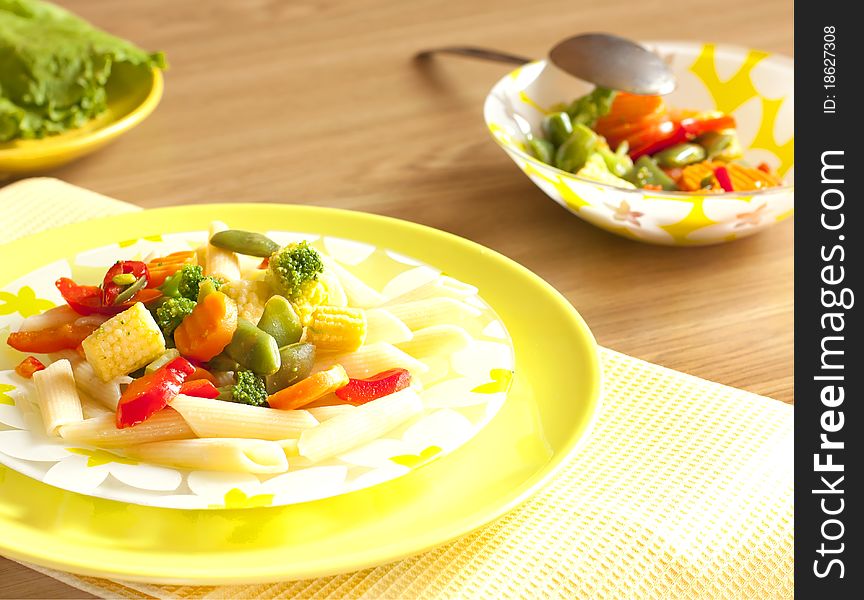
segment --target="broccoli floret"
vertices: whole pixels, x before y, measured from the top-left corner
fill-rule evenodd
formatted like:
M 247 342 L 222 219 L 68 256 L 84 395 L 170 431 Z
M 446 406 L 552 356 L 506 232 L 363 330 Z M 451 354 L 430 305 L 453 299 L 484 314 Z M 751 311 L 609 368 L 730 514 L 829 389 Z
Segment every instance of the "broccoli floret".
M 165 296 L 172 297 L 182 297 L 197 302 L 200 286 L 205 280 L 209 280 L 213 282 L 214 287 L 218 290 L 222 282 L 210 276 L 204 276 L 203 269 L 200 265 L 185 265 L 173 275 L 166 279 L 160 289 Z
M 235 380 L 235 384 L 228 389 L 220 388 L 220 399 L 255 406 L 269 406 L 267 402 L 268 395 L 266 389 L 265 383 L 263 379 L 251 371 L 245 370 L 236 372 Z
M 178 327 L 185 317 L 190 314 L 196 305 L 196 302 L 184 297 L 171 297 L 164 300 L 155 311 L 155 320 L 162 331 L 166 341 L 170 341 L 173 337 L 174 330 Z
M 316 250 L 304 242 L 290 244 L 271 255 L 266 278 L 275 291 L 291 300 L 295 300 L 303 293 L 304 285 L 311 281 L 316 281 L 324 269 L 323 261 Z
M 182 273 L 180 281 L 178 283 L 178 293 L 183 297 L 197 301 L 200 285 L 204 279 L 203 268 L 199 265 L 190 265 L 182 267 Z

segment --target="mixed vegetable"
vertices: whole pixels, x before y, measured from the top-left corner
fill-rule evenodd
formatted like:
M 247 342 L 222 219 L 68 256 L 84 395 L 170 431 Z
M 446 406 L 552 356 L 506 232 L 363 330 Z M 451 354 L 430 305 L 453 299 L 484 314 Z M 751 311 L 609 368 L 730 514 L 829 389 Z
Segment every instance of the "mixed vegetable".
M 669 108 L 662 97 L 636 95 L 598 88 L 566 106 L 559 106 L 542 120 L 542 135 L 530 135 L 526 141 L 527 150 L 539 160 L 585 178 L 625 188 L 710 193 L 758 190 L 782 185 L 781 179 L 765 162 L 754 167 L 743 161 L 734 117 L 717 111 L 705 112 Z
M 45 327 L 27 327 L 8 336 L 7 343 L 20 352 L 42 354 L 76 350 L 102 382 L 109 383 L 129 375 L 116 406 L 116 428 L 134 427 L 166 408 L 179 395 L 285 410 L 298 409 L 335 392 L 336 402 L 359 405 L 406 388 L 412 381 L 408 369 L 391 369 L 367 379 L 351 379 L 339 363 L 313 373 L 317 351 L 354 352 L 365 342 L 367 322 L 363 309 L 329 305 L 327 292 L 320 278 L 325 264 L 316 250 L 304 241 L 283 246 L 255 232 L 224 230 L 211 235 L 209 242 L 214 262 L 223 260 L 222 250 L 236 262 L 237 253 L 265 259 L 252 274 L 230 278 L 215 274 L 218 269 L 199 265 L 196 251 L 179 252 L 147 261 L 123 260 L 109 267 L 100 285 L 83 285 L 64 277 L 55 283 L 67 304 L 37 317 Z M 37 358 L 29 355 L 15 370 L 27 379 L 47 367 Z
M 24 316 L 17 330 L 6 337 L 9 345 L 23 353 L 13 378 L 31 379 L 14 402 L 22 411 L 38 410 L 40 421 L 29 421 L 31 435 L 46 436 L 66 445 L 95 448 L 139 462 L 183 469 L 273 475 L 331 460 L 350 465 L 349 453 L 392 433 L 396 465 L 407 452 L 426 454 L 439 434 L 447 435 L 454 421 L 441 421 L 440 395 L 470 396 L 471 414 L 488 418 L 490 412 L 473 408 L 490 402 L 476 394 L 498 394 L 507 390 L 484 382 L 502 368 L 489 370 L 488 362 L 511 364 L 510 346 L 474 336 L 492 337 L 488 311 L 477 295 L 477 288 L 439 272 L 429 279 L 430 267 L 390 266 L 381 273 L 392 278 L 380 290 L 363 279 L 379 270 L 377 259 L 367 268 L 365 256 L 354 262 L 354 244 L 341 244 L 333 238 L 279 243 L 260 233 L 235 230 L 215 220 L 204 244 L 189 246 L 186 234 L 159 241 L 160 254 L 169 243 L 185 250 L 161 256 L 140 258 L 143 243 L 125 248 L 120 258 L 105 246 L 109 259 L 122 258 L 99 273 L 98 286 L 65 277 L 54 282 L 66 303 L 38 314 Z M 356 476 L 366 477 L 370 463 L 364 459 L 357 464 Z M 345 485 L 355 486 L 358 479 L 348 470 Z M 453 416 L 460 428 L 469 418 Z M 386 459 L 380 468 L 392 472 Z

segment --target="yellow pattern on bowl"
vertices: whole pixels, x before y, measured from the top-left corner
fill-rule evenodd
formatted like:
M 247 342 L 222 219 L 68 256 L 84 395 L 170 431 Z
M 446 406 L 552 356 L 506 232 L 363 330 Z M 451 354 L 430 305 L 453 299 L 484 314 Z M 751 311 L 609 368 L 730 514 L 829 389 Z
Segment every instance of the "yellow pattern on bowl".
M 122 65 L 117 65 L 107 85 L 108 101 L 106 111 L 83 126 L 61 134 L 33 140 L 20 140 L 0 144 L 0 178 L 43 172 L 63 165 L 97 150 L 138 124 L 151 114 L 161 100 L 163 89 L 163 76 L 160 70 Z
M 711 44 L 657 42 L 645 44 L 669 62 L 678 79 L 678 87 L 668 98 L 670 105 L 683 108 L 716 109 L 735 114 L 745 158 L 752 163 L 767 162 L 783 176 L 788 185 L 763 191 L 704 195 L 696 193 L 628 190 L 588 180 L 563 171 L 536 159 L 526 152 L 524 143 L 526 131 L 539 131 L 541 120 L 549 108 L 590 91 L 591 86 L 564 74 L 544 61 L 538 61 L 517 69 L 500 80 L 485 99 L 484 116 L 491 135 L 513 160 L 540 189 L 572 213 L 595 225 L 618 235 L 650 243 L 670 245 L 703 245 L 724 242 L 752 235 L 793 214 L 793 72 L 791 59 L 758 51 Z

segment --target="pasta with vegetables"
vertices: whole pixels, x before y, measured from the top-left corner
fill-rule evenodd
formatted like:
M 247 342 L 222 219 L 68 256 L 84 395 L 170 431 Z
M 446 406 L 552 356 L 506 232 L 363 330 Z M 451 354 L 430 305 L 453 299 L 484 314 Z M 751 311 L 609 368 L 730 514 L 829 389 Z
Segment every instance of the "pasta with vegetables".
M 397 290 L 378 289 L 305 240 L 281 244 L 261 233 L 231 229 L 224 223 L 214 222 L 203 247 L 139 260 L 119 260 L 108 269 L 99 285 L 83 284 L 63 276 L 55 283 L 66 304 L 25 320 L 6 340 L 9 346 L 28 355 L 15 371 L 35 384 L 34 401 L 48 435 L 65 442 L 103 448 L 122 457 L 183 469 L 249 473 L 267 477 L 301 466 L 333 461 L 399 427 L 408 428 L 427 410 L 447 412 L 446 406 L 426 407 L 423 390 L 450 378 L 473 379 L 449 366 L 450 356 L 471 351 L 474 338 L 468 330 L 482 309 L 474 287 L 442 274 L 430 274 L 418 266 L 416 283 L 402 282 Z M 482 339 L 485 322 L 472 333 Z M 475 383 L 487 381 L 487 368 Z

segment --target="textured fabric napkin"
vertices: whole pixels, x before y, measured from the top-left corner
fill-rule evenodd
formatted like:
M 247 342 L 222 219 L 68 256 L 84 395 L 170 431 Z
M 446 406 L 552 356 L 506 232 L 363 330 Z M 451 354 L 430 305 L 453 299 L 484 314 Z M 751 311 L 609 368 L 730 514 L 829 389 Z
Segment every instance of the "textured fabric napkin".
M 604 399 L 601 416 L 590 438 L 546 488 L 515 511 L 477 531 L 431 551 L 401 561 L 358 572 L 310 580 L 241 586 L 167 586 L 104 580 L 31 567 L 61 581 L 100 596 L 130 598 L 561 598 L 791 598 L 793 594 L 793 408 L 777 401 L 689 376 L 602 348 Z M 34 178 L 0 190 L 0 243 L 54 226 L 138 208 L 55 180 Z

